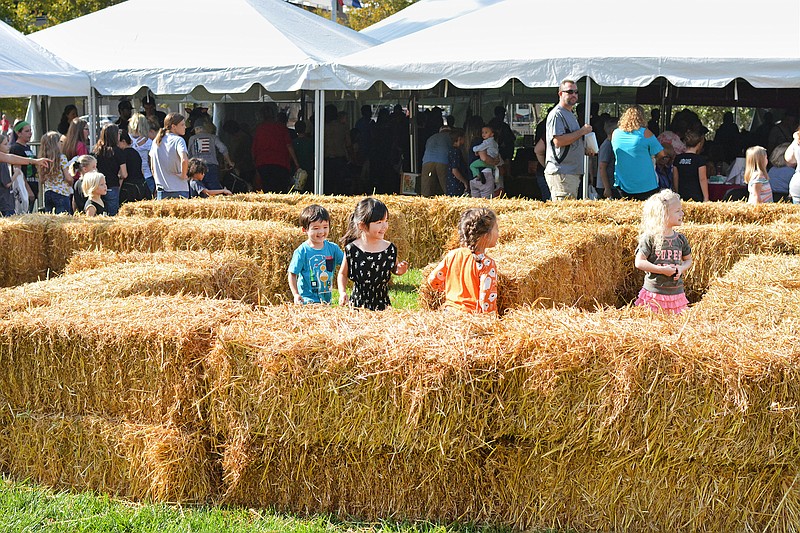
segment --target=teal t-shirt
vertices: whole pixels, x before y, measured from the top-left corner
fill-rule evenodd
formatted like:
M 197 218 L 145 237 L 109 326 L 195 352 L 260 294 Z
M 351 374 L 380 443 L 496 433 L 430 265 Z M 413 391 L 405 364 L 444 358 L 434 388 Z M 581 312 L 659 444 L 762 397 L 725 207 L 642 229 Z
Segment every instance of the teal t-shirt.
M 620 129 L 614 131 L 611 142 L 615 158 L 615 184 L 625 192 L 634 194 L 647 192 L 658 188 L 658 180 L 652 158 L 663 149 L 657 138 L 653 136 L 648 138 L 644 136 L 645 128 L 630 132 L 626 132 Z
M 336 245 L 326 240 L 322 248 L 318 250 L 312 247 L 307 240 L 294 251 L 288 271 L 298 276 L 298 289 L 305 303 L 330 303 L 335 271 L 337 267 L 341 265 L 344 257 L 341 249 Z

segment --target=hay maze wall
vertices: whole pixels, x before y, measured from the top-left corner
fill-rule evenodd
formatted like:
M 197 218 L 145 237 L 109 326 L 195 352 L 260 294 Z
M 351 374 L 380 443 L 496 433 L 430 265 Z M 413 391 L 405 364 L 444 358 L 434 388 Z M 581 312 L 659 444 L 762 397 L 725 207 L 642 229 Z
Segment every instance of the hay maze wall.
M 141 203 L 126 208 L 131 216 L 99 221 L 37 216 L 0 221 L 3 297 L 0 301 L 0 470 L 58 487 L 89 488 L 135 499 L 273 506 L 299 512 L 331 512 L 343 516 L 473 521 L 525 528 L 549 527 L 602 530 L 790 531 L 800 522 L 798 419 L 798 319 L 800 288 L 800 238 L 792 206 L 685 205 L 688 234 L 696 262 L 686 281 L 695 306 L 682 317 L 662 317 L 624 306 L 642 281 L 631 268 L 639 205 L 622 202 L 571 203 L 557 206 L 507 200 L 490 203 L 501 215 L 501 242 L 494 254 L 501 267 L 504 316 L 494 321 L 433 311 L 380 313 L 274 305 L 286 297 L 285 274 L 292 249 L 304 239 L 288 223 L 313 196 L 248 196 L 231 201 Z M 460 211 L 475 203 L 463 200 L 388 198 L 394 239 L 418 268 L 437 260 L 448 244 Z M 355 199 L 324 198 L 335 217 L 334 236 Z M 421 303 L 433 309 L 437 302 L 423 286 Z

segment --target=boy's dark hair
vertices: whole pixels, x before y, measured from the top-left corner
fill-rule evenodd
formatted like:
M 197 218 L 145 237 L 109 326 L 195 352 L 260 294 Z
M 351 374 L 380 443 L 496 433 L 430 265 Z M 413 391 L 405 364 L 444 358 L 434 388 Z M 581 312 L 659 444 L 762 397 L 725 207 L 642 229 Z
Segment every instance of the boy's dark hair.
M 188 163 L 188 168 L 187 173 L 190 178 L 196 174 L 200 174 L 204 175 L 208 172 L 208 168 L 205 162 L 198 158 L 191 158 Z
M 132 140 L 129 134 L 126 130 L 120 130 L 120 140 L 124 142 L 129 145 L 132 145 Z
M 323 221 L 330 222 L 330 216 L 328 211 L 323 207 L 316 204 L 312 204 L 303 209 L 300 215 L 300 223 L 303 229 L 308 229 L 311 223 Z
M 297 121 L 294 126 L 295 131 L 297 134 L 301 134 L 306 132 L 307 126 L 306 128 L 306 123 L 303 121 Z

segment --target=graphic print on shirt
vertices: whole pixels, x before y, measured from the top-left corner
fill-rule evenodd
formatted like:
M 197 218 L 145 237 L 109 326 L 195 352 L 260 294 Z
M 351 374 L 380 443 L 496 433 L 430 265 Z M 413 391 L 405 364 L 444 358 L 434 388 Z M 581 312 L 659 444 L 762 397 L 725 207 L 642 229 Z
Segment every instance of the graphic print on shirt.
M 195 153 L 199 155 L 211 154 L 211 139 L 202 137 L 197 139 L 196 138 L 194 145 Z
M 312 293 L 321 294 L 331 294 L 333 278 L 332 273 L 335 266 L 334 258 L 332 256 L 312 255 L 308 260 L 308 264 L 310 275 L 309 279 Z

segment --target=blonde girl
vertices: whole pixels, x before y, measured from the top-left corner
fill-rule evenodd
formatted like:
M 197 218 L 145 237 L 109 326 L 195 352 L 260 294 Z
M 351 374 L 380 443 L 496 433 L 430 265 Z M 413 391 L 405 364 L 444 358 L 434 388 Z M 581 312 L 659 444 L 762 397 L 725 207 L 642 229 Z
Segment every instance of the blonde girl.
M 766 167 L 767 167 L 768 157 L 766 149 L 760 146 L 752 146 L 746 151 L 744 179 L 748 186 L 749 198 L 747 203 L 754 204 L 773 202 L 773 196 Z
M 496 215 L 492 210 L 485 208 L 472 208 L 462 214 L 459 224 L 459 235 L 461 247 L 447 253 L 445 257 L 428 276 L 428 283 L 433 289 L 444 293 L 445 299 L 442 308 L 462 310 L 477 313 L 497 313 L 497 271 L 496 262 L 485 254 L 485 250 L 496 245 L 499 233 L 499 228 Z
M 86 202 L 86 198 L 83 193 L 82 188 L 82 180 L 80 176 L 90 172 L 97 170 L 97 161 L 95 157 L 89 154 L 80 156 L 70 164 L 69 171 L 74 180 L 73 188 L 72 207 L 74 213 L 82 213 Z
M 44 203 L 46 212 L 63 213 L 72 213 L 72 209 L 70 197 L 72 193 L 73 178 L 70 174 L 68 161 L 61 151 L 60 144 L 61 134 L 53 130 L 43 135 L 40 142 L 40 155 L 51 162 L 48 168 L 40 170 L 40 178 L 44 187 Z
M 90 171 L 83 175 L 81 179 L 82 192 L 87 199 L 82 211 L 88 216 L 96 216 L 105 214 L 105 206 L 102 198 L 107 192 L 107 187 L 105 177 L 103 174 L 96 171 Z
M 655 312 L 672 313 L 680 313 L 688 307 L 688 301 L 684 292 L 683 275 L 692 263 L 690 246 L 686 237 L 673 229 L 682 224 L 683 214 L 680 196 L 675 192 L 664 189 L 644 201 L 640 235 L 635 260 L 635 267 L 645 272 L 644 286 L 640 291 L 635 305 L 648 307 Z
M 349 302 L 354 306 L 374 310 L 382 310 L 391 305 L 388 293 L 388 285 L 392 274 L 402 275 L 408 270 L 408 263 L 404 261 L 397 262 L 397 249 L 394 244 L 384 239 L 388 226 L 388 208 L 380 201 L 373 198 L 365 198 L 359 202 L 349 218 L 348 230 L 342 239 L 344 247 L 344 260 L 338 274 L 337 282 L 340 295 L 339 304 L 344 305 Z M 346 292 L 348 278 L 353 281 L 353 289 L 349 299 Z

